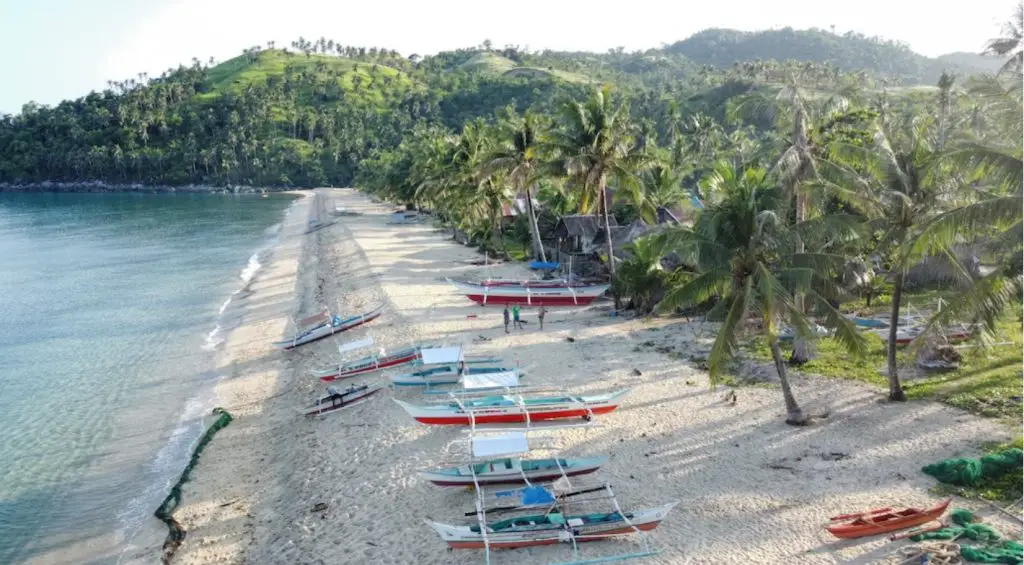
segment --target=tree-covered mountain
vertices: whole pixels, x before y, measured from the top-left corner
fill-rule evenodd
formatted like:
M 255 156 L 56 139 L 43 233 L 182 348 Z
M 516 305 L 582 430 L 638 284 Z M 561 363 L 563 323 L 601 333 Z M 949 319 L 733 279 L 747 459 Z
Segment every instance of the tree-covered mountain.
M 107 89 L 49 107 L 28 103 L 18 115 L 0 117 L 0 182 L 19 184 L 95 181 L 117 184 L 291 186 L 341 185 L 353 182 L 363 161 L 395 146 L 424 128 L 444 128 L 454 132 L 473 120 L 494 121 L 495 111 L 508 106 L 550 113 L 564 99 L 578 97 L 597 84 L 613 84 L 615 96 L 629 101 L 630 115 L 646 129 L 645 138 L 662 139 L 679 134 L 675 122 L 681 116 L 702 115 L 723 124 L 730 98 L 753 91 L 778 88 L 793 80 L 818 92 L 860 90 L 864 98 L 877 97 L 884 87 L 890 94 L 887 105 L 900 96 L 888 74 L 897 74 L 907 84 L 934 84 L 935 63 L 895 43 L 815 31 L 784 30 L 752 34 L 712 29 L 665 49 L 634 52 L 612 49 L 605 53 L 528 51 L 515 46 L 495 47 L 489 44 L 425 57 L 403 55 L 387 49 L 353 47 L 323 38 L 313 42 L 302 38 L 281 49 L 272 43 L 245 49 L 240 56 L 216 65 L 196 60 L 160 74 L 110 82 Z
M 758 60 L 791 60 L 833 64 L 841 70 L 849 72 L 863 69 L 887 78 L 898 78 L 906 84 L 935 84 L 944 70 L 965 74 L 995 71 L 987 60 L 979 56 L 969 57 L 953 54 L 934 59 L 913 52 L 906 44 L 851 32 L 840 35 L 819 29 L 798 30 L 787 28 L 754 32 L 745 32 L 728 29 L 708 29 L 667 47 L 665 51 L 683 55 L 695 62 L 724 68 L 742 62 Z

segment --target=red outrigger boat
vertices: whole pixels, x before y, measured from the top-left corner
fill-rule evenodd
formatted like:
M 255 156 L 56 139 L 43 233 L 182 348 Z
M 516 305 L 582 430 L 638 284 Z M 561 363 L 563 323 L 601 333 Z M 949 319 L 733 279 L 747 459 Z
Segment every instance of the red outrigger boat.
M 880 508 L 858 513 L 836 516 L 831 518 L 832 523 L 825 525 L 825 529 L 838 538 L 849 539 L 878 535 L 917 526 L 938 519 L 946 510 L 952 499 L 951 498 L 928 509 L 922 509 L 910 507 L 900 509 L 891 507 Z

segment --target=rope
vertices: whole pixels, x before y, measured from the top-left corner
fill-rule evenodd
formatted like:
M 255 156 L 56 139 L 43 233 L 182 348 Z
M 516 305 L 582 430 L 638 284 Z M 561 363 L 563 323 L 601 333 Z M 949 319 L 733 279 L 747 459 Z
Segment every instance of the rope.
M 904 558 L 900 565 L 915 563 L 926 563 L 930 565 L 959 565 L 963 563 L 960 553 L 960 545 L 949 541 L 927 541 L 901 548 L 899 554 Z

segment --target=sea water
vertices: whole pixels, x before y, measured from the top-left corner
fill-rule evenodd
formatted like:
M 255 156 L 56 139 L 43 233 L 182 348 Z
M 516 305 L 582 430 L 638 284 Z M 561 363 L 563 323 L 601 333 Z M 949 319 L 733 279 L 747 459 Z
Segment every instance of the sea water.
M 237 321 L 227 319 L 232 301 L 243 299 L 276 240 L 283 213 L 295 199 L 283 195 L 90 194 L 0 194 L 0 563 L 126 563 L 126 552 L 145 545 L 138 537 L 155 532 L 153 513 L 183 469 L 216 401 L 212 388 L 220 377 L 214 360 L 226 334 Z

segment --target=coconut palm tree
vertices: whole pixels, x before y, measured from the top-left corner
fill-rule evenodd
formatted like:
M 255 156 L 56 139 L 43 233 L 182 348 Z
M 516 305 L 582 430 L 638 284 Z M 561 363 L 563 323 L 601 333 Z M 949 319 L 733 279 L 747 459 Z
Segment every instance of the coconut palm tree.
M 815 240 L 824 228 L 834 236 L 856 237 L 856 232 L 840 223 L 833 225 L 821 219 L 790 226 L 784 217 L 785 203 L 784 192 L 772 183 L 763 168 L 748 168 L 728 175 L 729 182 L 723 183 L 721 199 L 707 207 L 698 217 L 693 228 L 675 228 L 665 236 L 684 263 L 696 266 L 697 275 L 669 290 L 657 308 L 662 311 L 703 304 L 714 298 L 720 299 L 708 314 L 708 318 L 722 322 L 708 361 L 710 378 L 714 384 L 737 348 L 738 338 L 751 315 L 760 316 L 764 335 L 770 347 L 782 389 L 789 425 L 804 425 L 808 420 L 792 392 L 779 343 L 780 325 L 785 321 L 801 336 L 810 339 L 809 321 L 794 296 L 806 296 L 825 317 L 827 326 L 836 330 L 836 337 L 852 354 L 861 355 L 865 350 L 864 340 L 850 322 L 828 303 L 840 293 L 828 276 L 842 267 L 845 259 L 836 255 L 794 252 L 796 239 Z
M 962 184 L 952 173 L 952 169 L 941 165 L 942 154 L 930 144 L 933 122 L 926 118 L 901 131 L 887 124 L 880 124 L 872 148 L 844 148 L 836 152 L 836 160 L 832 162 L 840 186 L 835 194 L 851 203 L 866 215 L 879 238 L 879 248 L 890 256 L 892 280 L 892 304 L 887 349 L 887 363 L 890 401 L 903 401 L 907 400 L 898 375 L 896 336 L 908 269 L 927 256 L 938 255 L 949 258 L 951 264 L 958 264 L 948 247 L 926 227 L 942 212 L 963 203 Z
M 1024 72 L 1024 3 L 1018 3 L 1012 20 L 1005 23 L 1002 30 L 1002 36 L 988 41 L 984 54 L 1009 58 L 1000 70 L 1000 74 L 1008 71 L 1015 73 L 1018 77 Z
M 819 168 L 827 154 L 827 144 L 820 140 L 818 134 L 848 110 L 849 103 L 846 98 L 836 95 L 820 100 L 812 97 L 804 90 L 800 77 L 806 76 L 809 66 L 802 75 L 789 73 L 783 87 L 775 93 L 760 90 L 738 97 L 729 107 L 728 116 L 731 121 L 753 118 L 767 119 L 776 124 L 777 128 L 790 133 L 772 170 L 795 205 L 795 222 L 804 222 L 810 217 L 810 189 L 819 175 Z M 790 361 L 798 364 L 807 362 L 811 354 L 808 342 L 799 336 L 794 341 L 793 351 Z M 796 253 L 804 251 L 804 242 L 796 240 Z M 797 304 L 803 304 L 802 298 L 797 297 Z
M 620 296 L 627 296 L 632 299 L 633 305 L 640 313 L 649 314 L 653 309 L 656 296 L 661 290 L 666 281 L 666 273 L 661 263 L 662 259 L 665 255 L 666 238 L 660 234 L 642 237 L 624 246 L 623 250 L 628 254 L 616 274 L 613 284 L 616 288 L 615 293 Z
M 612 100 L 610 87 L 606 86 L 591 92 L 585 101 L 567 101 L 560 106 L 560 126 L 549 133 L 547 146 L 554 158 L 546 167 L 548 172 L 567 177 L 571 186 L 581 192 L 580 204 L 582 213 L 596 210 L 603 218 L 609 269 L 613 276 L 615 272 L 614 252 L 609 224 L 610 209 L 607 191 L 609 180 L 613 180 L 618 188 L 635 188 L 639 183 L 636 173 L 650 165 L 653 160 L 650 156 L 635 149 L 628 109 L 624 104 L 617 104 Z
M 491 151 L 484 159 L 483 172 L 488 173 L 502 172 L 512 182 L 516 189 L 516 194 L 524 193 L 526 210 L 528 217 L 532 248 L 534 258 L 546 262 L 546 256 L 539 232 L 534 204 L 534 190 L 538 174 L 539 148 L 538 132 L 540 127 L 539 116 L 529 111 L 523 117 L 518 116 L 511 107 L 507 107 L 505 117 L 502 121 L 497 138 Z

